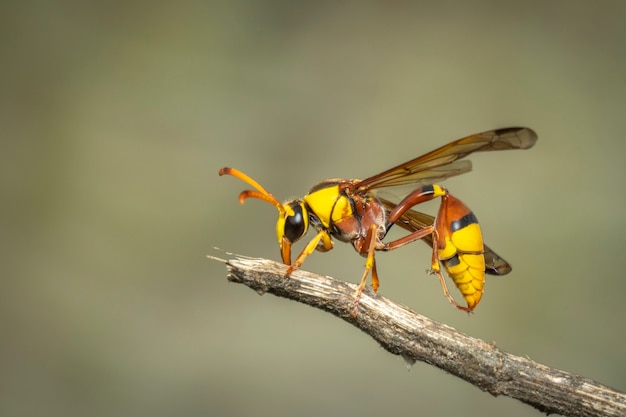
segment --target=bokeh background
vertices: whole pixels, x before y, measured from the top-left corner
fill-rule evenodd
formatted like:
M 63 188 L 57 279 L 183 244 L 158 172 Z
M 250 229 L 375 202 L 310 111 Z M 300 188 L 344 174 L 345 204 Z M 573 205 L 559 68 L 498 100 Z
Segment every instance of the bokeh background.
M 465 135 L 494 128 L 519 125 L 533 127 L 541 137 L 536 147 L 527 151 L 474 155 L 474 172 L 444 183 L 479 215 L 488 244 L 515 266 L 511 276 L 488 279 L 484 300 L 471 318 L 449 306 L 436 279 L 424 273 L 430 259 L 427 245 L 418 244 L 378 257 L 382 294 L 510 352 L 626 390 L 626 336 L 623 325 L 625 219 L 626 3 L 619 1 L 329 2 L 227 1 L 131 2 L 26 1 L 4 3 L 0 15 L 1 248 L 0 313 L 0 414 L 8 416 L 157 416 L 484 415 L 534 416 L 540 413 L 511 399 L 494 397 L 421 362 L 411 368 L 354 328 L 326 313 L 226 282 L 225 266 L 204 256 L 229 256 L 213 247 L 252 256 L 280 259 L 274 235 L 276 209 L 255 200 L 240 207 L 236 196 L 246 185 L 232 178 L 219 178 L 216 171 L 225 164 L 245 170 L 281 199 L 304 194 L 317 181 L 331 177 L 363 178 Z M 308 258 L 305 269 L 357 282 L 364 262 L 349 245 L 338 244 L 333 252 Z M 436 204 L 423 209 L 435 214 Z

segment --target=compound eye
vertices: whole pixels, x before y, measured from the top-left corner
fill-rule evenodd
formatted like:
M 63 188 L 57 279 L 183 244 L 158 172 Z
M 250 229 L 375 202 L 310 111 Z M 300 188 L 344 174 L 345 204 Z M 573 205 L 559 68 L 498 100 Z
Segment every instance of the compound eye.
M 304 212 L 302 205 L 296 202 L 292 203 L 290 206 L 294 213 L 295 214 L 286 216 L 285 220 L 284 231 L 284 235 L 290 242 L 294 242 L 301 238 L 304 234 L 306 230 L 306 221 Z

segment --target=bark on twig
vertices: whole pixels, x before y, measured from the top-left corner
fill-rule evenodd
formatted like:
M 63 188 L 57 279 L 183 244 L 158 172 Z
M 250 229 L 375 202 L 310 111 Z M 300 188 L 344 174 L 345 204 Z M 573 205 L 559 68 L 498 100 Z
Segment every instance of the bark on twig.
M 494 396 L 505 395 L 519 400 L 549 414 L 555 413 L 567 416 L 626 416 L 626 395 L 585 377 L 550 368 L 526 358 L 510 354 L 485 341 L 471 337 L 442 323 L 436 322 L 366 289 L 360 302 L 357 317 L 352 314 L 356 285 L 304 271 L 296 271 L 285 278 L 286 266 L 269 260 L 239 257 L 228 260 L 210 257 L 227 265 L 229 281 L 244 284 L 260 294 L 269 293 L 303 303 L 326 311 L 348 322 L 370 335 L 386 350 L 411 362 L 418 361 L 426 362 L 461 378 Z

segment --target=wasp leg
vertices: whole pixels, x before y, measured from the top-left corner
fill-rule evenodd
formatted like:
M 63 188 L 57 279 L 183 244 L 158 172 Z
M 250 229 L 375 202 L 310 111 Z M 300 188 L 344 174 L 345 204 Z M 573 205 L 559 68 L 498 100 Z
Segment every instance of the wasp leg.
M 416 241 L 420 240 L 429 235 L 434 235 L 435 231 L 434 226 L 430 226 L 425 228 L 418 230 L 408 235 L 393 241 L 384 244 L 382 251 L 391 251 Z M 434 240 L 433 238 L 433 243 L 435 243 Z M 435 244 L 432 245 L 435 246 Z
M 379 281 L 376 269 L 375 259 L 376 237 L 378 228 L 376 224 L 372 224 L 369 228 L 366 235 L 363 248 L 367 248 L 365 270 L 358 288 L 353 306 L 352 315 L 356 316 L 358 312 L 358 306 L 370 271 L 372 271 L 372 287 L 376 293 L 379 286 Z
M 307 257 L 314 252 L 321 242 L 321 248 L 325 251 L 331 250 L 333 246 L 332 241 L 328 233 L 321 229 L 316 235 L 304 248 L 293 263 L 289 267 L 287 271 L 286 276 L 288 276 L 295 270 L 299 268 Z
M 430 186 L 425 186 L 413 191 L 409 194 L 399 203 L 396 206 L 389 214 L 387 221 L 387 229 L 393 225 L 402 215 L 416 205 L 426 202 L 438 197 L 442 197 L 448 194 L 447 190 L 445 188 L 435 185 L 428 185 Z
M 373 258 L 372 271 L 372 279 L 371 277 L 372 285 L 372 289 L 376 292 L 378 292 L 379 284 L 379 280 L 377 272 L 375 258 Z

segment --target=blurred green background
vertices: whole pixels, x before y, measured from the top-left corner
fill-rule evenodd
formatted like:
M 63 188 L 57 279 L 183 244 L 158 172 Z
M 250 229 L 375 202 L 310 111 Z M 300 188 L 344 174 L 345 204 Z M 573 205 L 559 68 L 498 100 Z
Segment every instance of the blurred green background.
M 328 2 L 247 1 L 219 2 L 83 2 L 28 1 L 3 3 L 1 14 L 0 133 L 2 279 L 0 291 L 0 414 L 8 416 L 174 416 L 466 415 L 532 416 L 541 414 L 513 400 L 494 397 L 421 362 L 408 371 L 403 360 L 384 351 L 366 335 L 326 313 L 226 282 L 224 265 L 207 259 L 204 255 L 228 256 L 212 248 L 279 260 L 275 234 L 276 209 L 254 200 L 241 207 L 236 199 L 245 184 L 216 173 L 225 164 L 243 169 L 281 199 L 306 193 L 311 185 L 327 177 L 366 177 L 460 137 L 483 130 L 516 125 L 530 126 L 540 134 L 537 146 L 529 151 L 473 155 L 474 171 L 444 183 L 479 215 L 488 244 L 515 266 L 511 276 L 489 279 L 482 303 L 471 318 L 449 306 L 435 278 L 424 274 L 430 260 L 427 246 L 419 244 L 377 257 L 383 295 L 515 354 L 626 390 L 626 367 L 623 296 L 626 290 L 623 262 L 626 202 L 623 124 L 626 113 L 626 3 L 620 1 Z M 357 282 L 364 262 L 349 245 L 337 244 L 335 251 L 308 258 L 305 269 Z

